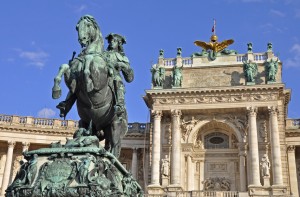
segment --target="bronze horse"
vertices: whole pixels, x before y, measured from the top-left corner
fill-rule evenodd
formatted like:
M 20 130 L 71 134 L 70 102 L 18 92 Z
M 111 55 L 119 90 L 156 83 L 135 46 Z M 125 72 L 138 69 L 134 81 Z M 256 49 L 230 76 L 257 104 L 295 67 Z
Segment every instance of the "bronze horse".
M 73 105 L 77 100 L 77 109 L 80 117 L 79 126 L 80 128 L 91 129 L 91 133 L 99 138 L 100 141 L 105 139 L 105 149 L 109 151 L 118 158 L 120 153 L 121 145 L 121 139 L 126 133 L 128 129 L 127 120 L 127 111 L 121 115 L 116 115 L 114 106 L 116 102 L 112 82 L 112 78 L 109 74 L 109 66 L 110 62 L 105 57 L 103 38 L 98 25 L 92 16 L 87 15 L 82 17 L 77 24 L 76 29 L 78 32 L 78 40 L 82 47 L 82 52 L 75 58 L 73 53 L 73 58 L 69 62 L 69 64 L 62 64 L 59 69 L 58 75 L 54 78 L 54 86 L 52 90 L 52 96 L 55 100 L 61 96 L 61 90 L 59 86 L 63 75 L 66 84 L 69 90 L 66 100 L 62 102 L 57 106 L 61 111 L 60 117 L 65 117 Z

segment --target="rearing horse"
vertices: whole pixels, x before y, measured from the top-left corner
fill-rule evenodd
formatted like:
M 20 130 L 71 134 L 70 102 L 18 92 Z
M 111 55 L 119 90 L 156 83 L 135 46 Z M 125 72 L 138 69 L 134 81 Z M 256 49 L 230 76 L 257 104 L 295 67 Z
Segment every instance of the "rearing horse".
M 60 117 L 65 117 L 76 101 L 77 101 L 77 108 L 79 116 L 80 116 L 79 127 L 82 128 L 88 129 L 92 122 L 92 135 L 96 135 L 100 141 L 105 139 L 105 149 L 109 151 L 118 158 L 120 153 L 121 145 L 121 139 L 126 133 L 128 129 L 127 124 L 127 112 L 117 116 L 114 107 L 115 103 L 114 94 L 112 86 L 112 79 L 109 75 L 108 63 L 105 59 L 103 54 L 104 50 L 103 38 L 100 29 L 95 20 L 92 16 L 86 15 L 81 17 L 76 26 L 76 30 L 78 31 L 78 40 L 82 48 L 82 52 L 75 58 L 69 61 L 69 64 L 62 64 L 59 69 L 58 75 L 54 78 L 54 85 L 52 91 L 52 96 L 55 100 L 61 96 L 61 89 L 59 86 L 63 75 L 69 91 L 66 100 L 62 102 L 57 106 L 61 111 Z

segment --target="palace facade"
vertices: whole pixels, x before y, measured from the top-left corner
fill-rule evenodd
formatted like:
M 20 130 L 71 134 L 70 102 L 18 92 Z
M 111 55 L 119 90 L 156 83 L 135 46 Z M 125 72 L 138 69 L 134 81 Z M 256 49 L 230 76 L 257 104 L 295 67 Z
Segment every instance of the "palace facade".
M 272 44 L 268 43 L 266 52 L 256 53 L 252 51 L 252 44 L 248 43 L 248 53 L 240 54 L 233 50 L 226 50 L 212 53 L 214 48 L 209 51 L 204 50 L 186 58 L 181 56 L 181 48 L 177 48 L 177 56 L 173 58 L 165 58 L 161 49 L 157 64 L 153 65 L 152 72 L 152 89 L 146 90 L 145 103 L 152 112 L 150 136 L 150 181 L 147 188 L 149 194 L 157 194 L 172 196 L 299 196 L 300 176 L 300 137 L 299 120 L 294 120 L 287 117 L 288 104 L 291 97 L 291 90 L 287 88 L 282 80 L 282 63 L 279 58 L 275 56 L 272 50 Z M 204 48 L 210 44 L 199 44 Z M 210 46 L 214 46 L 212 35 L 212 41 Z

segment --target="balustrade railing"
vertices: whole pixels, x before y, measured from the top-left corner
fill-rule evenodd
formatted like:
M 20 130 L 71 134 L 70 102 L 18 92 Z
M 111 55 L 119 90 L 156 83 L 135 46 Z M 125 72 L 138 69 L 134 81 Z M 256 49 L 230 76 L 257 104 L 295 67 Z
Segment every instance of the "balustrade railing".
M 29 126 L 36 127 L 50 128 L 73 129 L 78 128 L 78 121 L 68 120 L 53 119 L 43 118 L 36 118 L 29 116 L 20 116 L 8 115 L 0 114 L 0 124 L 11 125 L 18 126 L 18 125 L 22 126 L 31 127 Z
M 239 192 L 237 191 L 178 191 L 175 196 L 178 197 L 239 197 Z M 166 197 L 171 196 L 166 193 L 164 194 L 146 194 L 143 196 L 148 197 Z M 172 196 L 174 196 L 173 194 Z

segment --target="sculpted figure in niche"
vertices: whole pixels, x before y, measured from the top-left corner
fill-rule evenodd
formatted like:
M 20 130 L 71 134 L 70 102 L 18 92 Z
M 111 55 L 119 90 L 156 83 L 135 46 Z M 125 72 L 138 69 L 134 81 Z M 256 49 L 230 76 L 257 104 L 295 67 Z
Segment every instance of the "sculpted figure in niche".
M 275 62 L 272 58 L 270 61 L 266 61 L 265 64 L 265 69 L 267 81 L 274 82 L 276 81 L 276 76 L 278 69 L 278 60 L 279 62 L 278 57 L 276 61 Z
M 182 82 L 183 78 L 182 73 L 183 65 L 180 67 L 179 68 L 176 64 L 173 68 L 172 77 L 173 77 L 172 84 L 173 87 L 180 87 L 182 86 Z
M 270 162 L 268 158 L 267 154 L 264 154 L 262 158 L 260 163 L 261 169 L 261 175 L 262 177 L 269 176 L 270 176 Z
M 165 155 L 165 157 L 166 158 L 162 159 L 162 165 L 161 172 L 163 177 L 169 177 L 170 162 L 168 156 L 169 155 Z
M 246 82 L 253 82 L 256 80 L 254 79 L 256 76 L 258 71 L 257 64 L 253 62 L 251 61 L 253 60 L 249 60 L 248 62 L 243 59 L 243 63 L 244 65 L 243 67 L 244 71 L 244 75 L 246 79 Z

